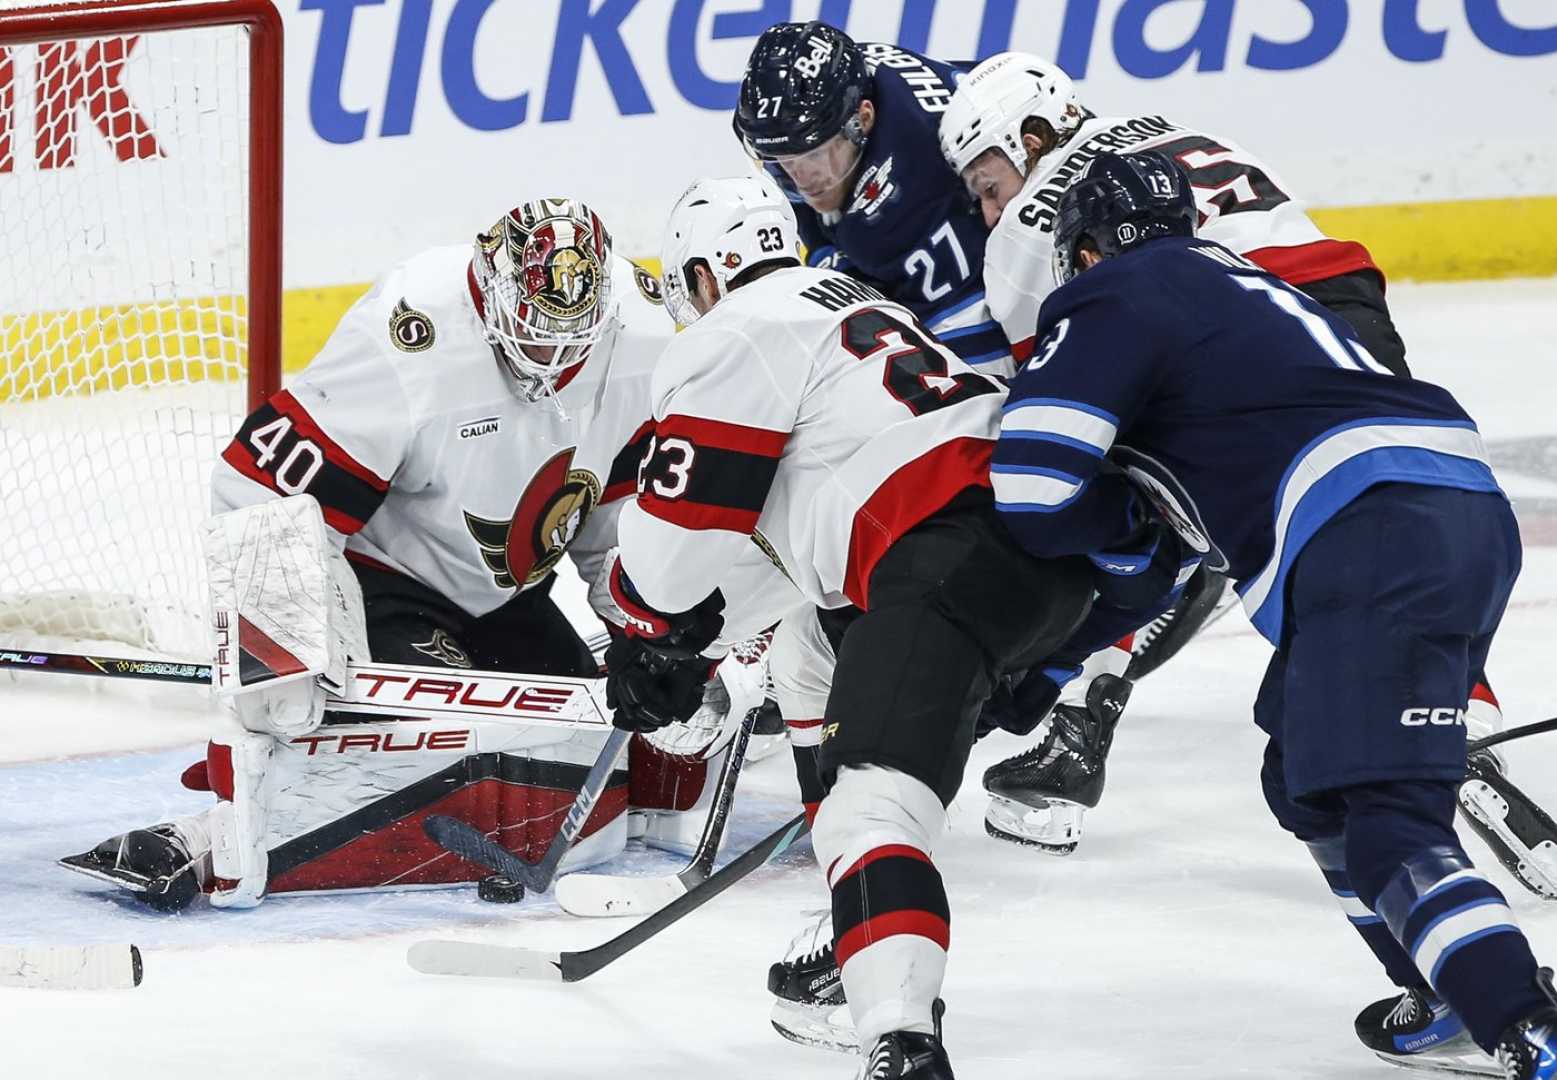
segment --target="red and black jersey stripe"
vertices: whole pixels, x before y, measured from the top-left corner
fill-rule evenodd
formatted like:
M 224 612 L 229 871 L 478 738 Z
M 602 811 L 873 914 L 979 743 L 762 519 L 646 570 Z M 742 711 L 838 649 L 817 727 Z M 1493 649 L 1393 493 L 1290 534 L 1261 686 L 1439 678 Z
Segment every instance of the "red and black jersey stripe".
M 869 578 L 877 562 L 899 538 L 970 488 L 990 488 L 989 470 L 994 441 L 966 435 L 943 443 L 900 467 L 886 479 L 856 512 L 852 525 L 843 592 L 857 608 L 869 610 Z
M 1244 257 L 1293 285 L 1298 286 L 1367 269 L 1378 274 L 1382 286 L 1384 277 L 1365 246 L 1355 241 L 1343 241 L 1328 238 L 1304 244 L 1261 248 L 1243 252 Z
M 636 430 L 627 443 L 614 457 L 608 475 L 605 487 L 600 501 L 602 505 L 631 496 L 636 492 L 639 468 L 647 453 L 656 428 L 652 419 L 645 422 Z
M 949 907 L 941 878 L 927 854 L 910 845 L 886 845 L 872 849 L 834 878 L 832 893 L 836 957 L 840 967 L 865 948 L 888 937 L 906 934 L 927 938 L 944 950 L 949 946 Z
M 686 529 L 731 531 L 748 534 L 755 529 L 789 435 L 785 432 L 674 414 L 658 422 L 653 437 L 653 452 L 644 469 L 639 490 L 639 503 L 648 513 Z
M 327 525 L 347 536 L 361 530 L 384 500 L 390 484 L 363 465 L 326 434 L 289 391 L 282 390 L 250 415 L 221 456 L 224 461 L 244 476 L 282 494 L 309 493 L 319 501 Z

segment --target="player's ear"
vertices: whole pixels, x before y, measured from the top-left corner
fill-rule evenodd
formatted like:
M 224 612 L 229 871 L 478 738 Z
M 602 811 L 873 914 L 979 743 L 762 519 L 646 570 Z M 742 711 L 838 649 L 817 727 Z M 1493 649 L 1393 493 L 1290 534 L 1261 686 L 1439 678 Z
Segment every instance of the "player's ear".
M 874 104 L 869 99 L 861 100 L 857 114 L 861 136 L 868 136 L 874 124 L 875 112 Z
M 717 281 L 705 260 L 699 259 L 691 263 L 692 273 L 694 277 L 694 291 L 706 306 L 711 306 L 721 297 Z
M 1039 117 L 1028 117 L 1022 124 L 1022 142 L 1028 153 L 1028 168 L 1057 145 L 1058 138 L 1049 122 Z

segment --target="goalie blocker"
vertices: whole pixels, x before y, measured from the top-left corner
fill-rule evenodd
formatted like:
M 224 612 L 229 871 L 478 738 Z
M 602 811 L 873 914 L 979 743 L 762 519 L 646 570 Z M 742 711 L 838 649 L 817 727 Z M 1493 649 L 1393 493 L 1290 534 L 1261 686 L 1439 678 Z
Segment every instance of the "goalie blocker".
M 529 590 L 489 616 L 471 619 L 423 585 L 382 569 L 349 564 L 325 540 L 316 503 L 306 496 L 265 502 L 212 519 L 213 615 L 229 646 L 218 657 L 219 690 L 230 702 L 204 760 L 185 770 L 184 786 L 214 793 L 217 804 L 206 813 L 113 837 L 62 865 L 129 889 L 156 908 L 179 908 L 204 891 L 217 907 L 248 907 L 275 893 L 431 886 L 478 880 L 486 871 L 443 851 L 423 835 L 422 821 L 438 813 L 466 821 L 524 859 L 538 859 L 549 845 L 611 730 L 595 656 L 542 588 Z M 628 806 L 634 805 L 633 830 L 648 843 L 686 852 L 695 844 L 727 737 L 725 721 L 761 704 L 766 650 L 759 645 L 722 666 L 691 729 L 666 736 L 670 753 L 635 738 L 628 769 L 617 769 L 562 866 L 565 873 L 618 855 L 629 836 Z M 365 640 L 375 661 L 418 660 L 420 666 L 379 667 L 356 662 Z M 471 668 L 473 655 L 494 666 L 531 672 L 519 677 Z M 247 544 L 264 545 L 274 557 L 253 558 Z M 329 602 L 309 608 L 307 598 L 321 596 Z

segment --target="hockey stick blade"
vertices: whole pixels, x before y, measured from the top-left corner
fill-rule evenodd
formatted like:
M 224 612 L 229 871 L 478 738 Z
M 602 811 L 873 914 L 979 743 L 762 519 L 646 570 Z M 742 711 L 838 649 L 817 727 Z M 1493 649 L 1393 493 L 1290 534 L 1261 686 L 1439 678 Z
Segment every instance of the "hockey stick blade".
M 564 877 L 557 883 L 556 898 L 559 905 L 570 914 L 583 917 L 603 917 L 645 915 L 664 906 L 709 878 L 733 805 L 735 790 L 757 718 L 757 710 L 751 710 L 737 732 L 716 782 L 716 789 L 699 842 L 686 867 L 675 875 L 640 877 L 587 874 L 574 874 Z
M 435 940 L 416 943 L 408 954 L 408 963 L 418 971 L 440 974 L 517 978 L 535 980 L 574 982 L 587 978 L 719 895 L 742 878 L 787 850 L 809 830 L 803 813 L 797 816 L 698 885 L 623 933 L 595 947 L 583 951 L 558 953 L 515 947 Z
M 0 945 L 0 986 L 43 989 L 96 990 L 130 989 L 141 984 L 143 973 L 141 953 L 135 945 L 111 945 L 20 947 Z
M 521 979 L 557 982 L 563 981 L 561 954 L 514 948 L 503 948 L 479 943 L 447 940 L 428 940 L 414 943 L 408 951 L 407 961 L 413 969 L 424 974 Z
M 532 864 L 509 851 L 469 823 L 444 815 L 431 815 L 423 823 L 424 834 L 447 851 L 520 883 L 530 892 L 544 892 L 549 888 L 561 861 L 575 843 L 609 781 L 618 759 L 630 740 L 632 733 L 614 728 L 541 861 Z
M 618 917 L 646 915 L 661 908 L 683 895 L 707 878 L 694 873 L 695 867 L 689 867 L 675 875 L 634 877 L 593 874 L 574 874 L 563 877 L 557 884 L 555 897 L 560 907 L 569 914 L 582 917 Z
M 503 875 L 513 880 L 523 882 L 531 869 L 530 865 L 466 822 L 446 815 L 432 815 L 423 821 L 423 833 L 445 850 L 461 858 Z

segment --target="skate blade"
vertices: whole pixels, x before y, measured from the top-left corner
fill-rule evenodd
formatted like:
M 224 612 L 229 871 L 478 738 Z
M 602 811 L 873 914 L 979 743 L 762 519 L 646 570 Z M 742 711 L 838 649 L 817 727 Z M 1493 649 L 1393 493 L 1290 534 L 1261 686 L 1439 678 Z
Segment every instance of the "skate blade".
M 1539 839 L 1533 849 L 1510 824 L 1513 808 L 1508 799 L 1524 797 L 1517 789 L 1505 794 L 1483 779 L 1470 779 L 1462 785 L 1459 794 L 1459 803 L 1474 829 L 1491 848 L 1503 866 L 1529 890 L 1546 900 L 1557 900 L 1557 845 L 1548 839 Z M 1543 812 L 1531 804 L 1520 809 L 1535 824 L 1542 824 Z
M 143 897 L 151 883 L 151 879 L 125 870 L 106 870 L 95 860 L 91 859 L 90 852 L 78 855 L 62 857 L 56 861 L 56 865 Z
M 1067 856 L 1075 851 L 1082 834 L 1082 823 L 1085 810 L 1077 804 L 1052 798 L 1044 807 L 1033 807 L 993 794 L 984 815 L 986 832 L 993 837 L 1035 848 L 1043 853 L 1058 856 Z
M 770 1022 L 777 1033 L 784 1038 L 797 1044 L 839 1053 L 856 1054 L 860 1051 L 857 1034 L 852 1027 L 845 1027 L 832 1023 L 829 1018 L 840 1011 L 847 1015 L 847 1004 L 813 1007 L 780 999 L 775 1001 L 770 1014 Z
M 1375 1051 L 1380 1060 L 1404 1070 L 1429 1072 L 1440 1075 L 1502 1077 L 1504 1073 L 1498 1064 L 1475 1048 L 1462 1052 L 1436 1055 L 1427 1052 L 1409 1057 L 1397 1056 Z
M 986 819 L 985 824 L 986 833 L 992 837 L 1024 846 L 1032 847 L 1042 853 L 1058 857 L 1071 855 L 1079 845 L 1075 842 L 1060 844 L 1050 844 L 1025 836 L 1003 830 Z

